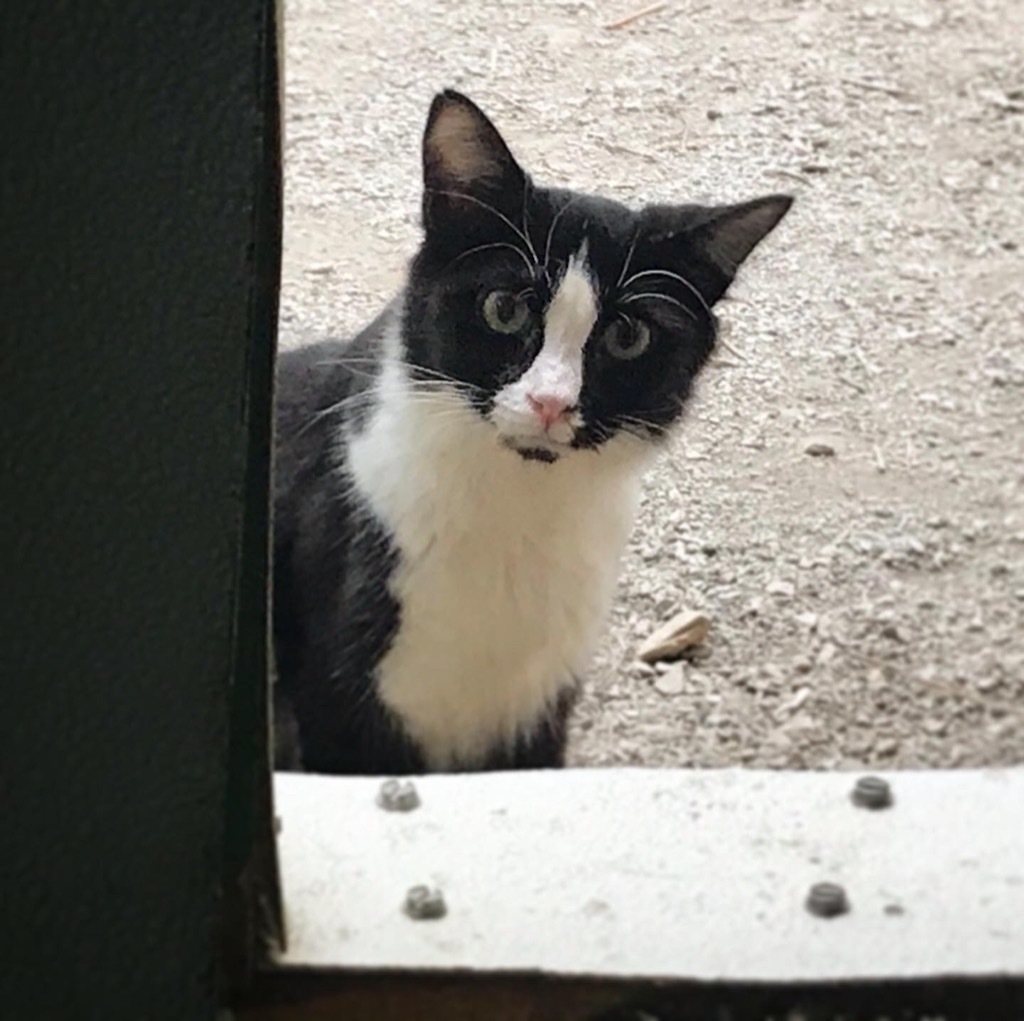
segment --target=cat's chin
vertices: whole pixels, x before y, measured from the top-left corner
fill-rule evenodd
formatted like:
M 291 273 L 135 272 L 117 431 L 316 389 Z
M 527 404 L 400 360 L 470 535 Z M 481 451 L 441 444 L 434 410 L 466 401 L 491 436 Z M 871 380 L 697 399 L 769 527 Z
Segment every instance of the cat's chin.
M 546 464 L 552 464 L 558 461 L 563 454 L 572 449 L 568 446 L 558 445 L 529 439 L 522 437 L 517 438 L 504 436 L 501 441 L 507 448 L 520 456 L 523 460 Z

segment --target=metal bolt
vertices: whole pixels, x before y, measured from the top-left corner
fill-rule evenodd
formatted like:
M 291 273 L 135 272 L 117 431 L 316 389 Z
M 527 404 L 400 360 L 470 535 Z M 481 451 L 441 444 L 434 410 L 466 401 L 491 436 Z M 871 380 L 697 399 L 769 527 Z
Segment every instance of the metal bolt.
M 392 779 L 384 782 L 380 789 L 377 800 L 377 804 L 386 811 L 399 812 L 407 812 L 416 809 L 421 803 L 415 787 L 412 782 Z
M 890 807 L 894 801 L 889 783 L 880 777 L 874 776 L 865 776 L 858 779 L 851 794 L 851 798 L 854 804 L 860 807 L 876 810 Z
M 409 889 L 405 898 L 404 911 L 413 920 L 433 920 L 443 918 L 448 911 L 442 892 L 438 889 L 429 887 L 425 885 L 418 885 Z
M 838 884 L 829 882 L 823 882 L 812 885 L 806 901 L 807 910 L 812 914 L 824 918 L 831 918 L 844 914 L 850 910 L 849 901 L 843 887 Z

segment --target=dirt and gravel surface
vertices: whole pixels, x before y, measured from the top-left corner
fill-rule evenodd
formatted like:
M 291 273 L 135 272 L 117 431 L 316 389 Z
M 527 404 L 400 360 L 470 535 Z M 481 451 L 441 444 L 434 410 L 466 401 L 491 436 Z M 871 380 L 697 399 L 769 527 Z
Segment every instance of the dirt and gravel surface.
M 799 196 L 793 212 L 749 264 L 723 311 L 726 345 L 707 375 L 679 441 L 648 480 L 643 512 L 626 560 L 617 605 L 576 721 L 572 758 L 577 765 L 840 767 L 982 766 L 1024 763 L 1024 5 L 1015 0 L 766 1 L 756 4 L 678 2 L 615 29 L 607 25 L 645 5 L 627 0 L 440 0 L 287 0 L 286 224 L 282 343 L 355 330 L 391 294 L 416 243 L 420 136 L 429 98 L 445 84 L 465 90 L 495 118 L 525 165 L 541 180 L 609 194 L 624 201 L 730 201 L 784 189 Z M 639 642 L 680 607 L 704 610 L 713 625 L 700 657 L 665 676 L 635 661 Z

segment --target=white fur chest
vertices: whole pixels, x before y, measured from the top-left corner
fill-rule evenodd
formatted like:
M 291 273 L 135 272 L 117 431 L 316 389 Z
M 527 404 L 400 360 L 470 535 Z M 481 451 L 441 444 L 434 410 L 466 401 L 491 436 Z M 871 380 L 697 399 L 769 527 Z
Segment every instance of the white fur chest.
M 598 453 L 574 452 L 554 464 L 531 462 L 500 446 L 494 428 L 455 395 L 410 395 L 401 367 L 389 362 L 379 389 L 384 400 L 364 432 L 350 443 L 350 468 L 355 486 L 392 533 L 402 559 L 389 585 L 401 607 L 400 630 L 378 669 L 379 694 L 424 749 L 431 769 L 473 764 L 498 742 L 509 741 L 544 712 L 560 689 L 585 670 L 598 639 L 614 592 L 620 557 L 633 523 L 643 463 L 634 451 L 614 446 Z

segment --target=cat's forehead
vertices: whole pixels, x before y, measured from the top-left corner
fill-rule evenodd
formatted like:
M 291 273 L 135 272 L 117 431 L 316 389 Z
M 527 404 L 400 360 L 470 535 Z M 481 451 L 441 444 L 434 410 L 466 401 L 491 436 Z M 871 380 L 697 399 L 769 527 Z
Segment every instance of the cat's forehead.
M 605 270 L 610 271 L 634 239 L 639 225 L 638 215 L 626 206 L 613 200 L 574 192 L 552 189 L 533 193 L 528 214 L 535 239 L 543 242 L 538 254 L 545 265 L 565 266 L 584 249 L 592 271 L 599 274 Z

